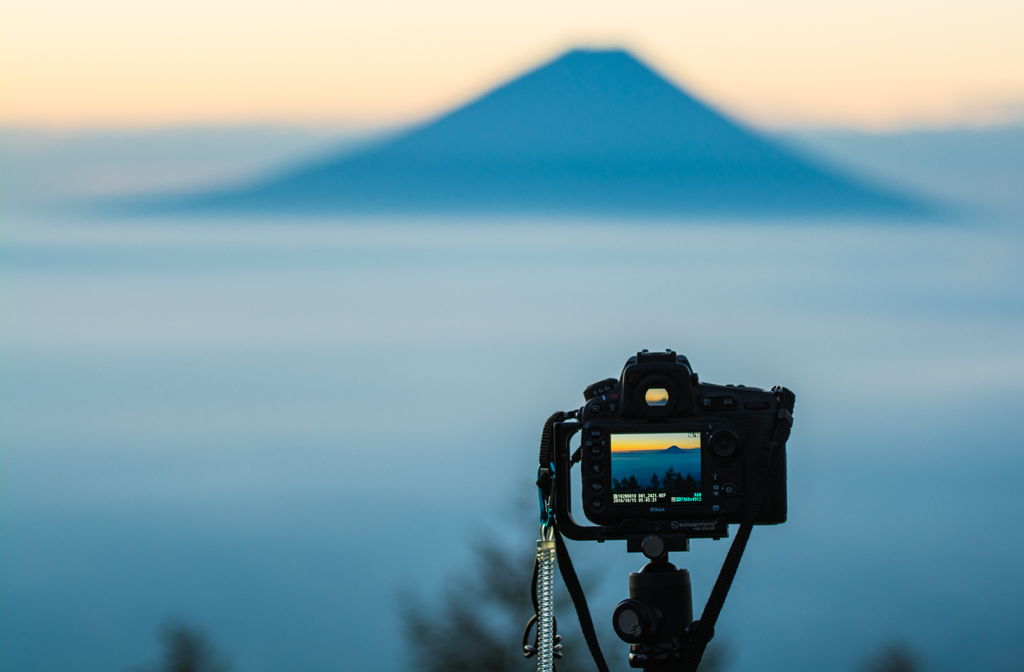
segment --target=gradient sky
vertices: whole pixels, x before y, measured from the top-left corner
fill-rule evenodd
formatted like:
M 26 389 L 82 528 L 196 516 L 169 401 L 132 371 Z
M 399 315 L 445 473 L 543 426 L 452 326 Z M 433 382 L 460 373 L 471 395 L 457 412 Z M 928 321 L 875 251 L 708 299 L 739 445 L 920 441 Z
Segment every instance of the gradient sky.
M 767 127 L 805 125 L 874 128 L 984 123 L 1020 119 L 1024 111 L 1024 8 L 1022 0 L 812 2 L 805 0 L 709 2 L 470 2 L 466 0 L 345 2 L 299 0 L 0 0 L 0 124 L 69 127 L 219 123 L 394 124 L 433 115 L 571 46 L 625 45 L 691 90 L 748 121 Z
M 700 448 L 701 437 L 699 432 L 685 433 L 657 433 L 635 434 L 611 434 L 611 453 L 640 452 L 663 450 L 674 445 L 682 449 Z

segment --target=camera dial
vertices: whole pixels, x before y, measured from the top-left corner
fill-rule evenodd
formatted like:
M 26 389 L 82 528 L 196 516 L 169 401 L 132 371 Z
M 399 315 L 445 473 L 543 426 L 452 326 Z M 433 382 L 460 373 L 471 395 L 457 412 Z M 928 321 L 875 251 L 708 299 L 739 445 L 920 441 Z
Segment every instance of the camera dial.
M 624 641 L 632 644 L 640 642 L 650 638 L 656 633 L 660 619 L 660 611 L 640 600 L 634 599 L 626 599 L 619 604 L 613 614 L 613 626 L 617 635 Z
M 598 396 L 604 395 L 614 389 L 618 384 L 618 379 L 614 378 L 609 378 L 587 386 L 584 391 L 584 399 L 588 401 Z
M 739 449 L 740 445 L 739 439 L 733 432 L 726 430 L 721 430 L 714 433 L 711 438 L 710 443 L 712 451 L 720 458 L 729 458 Z

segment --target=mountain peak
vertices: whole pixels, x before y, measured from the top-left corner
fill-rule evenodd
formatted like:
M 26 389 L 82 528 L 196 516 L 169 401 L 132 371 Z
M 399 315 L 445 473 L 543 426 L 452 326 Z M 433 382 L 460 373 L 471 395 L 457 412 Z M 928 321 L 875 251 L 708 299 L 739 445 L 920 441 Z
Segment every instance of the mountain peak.
M 796 156 L 725 117 L 670 82 L 628 52 L 620 49 L 574 49 L 426 124 L 356 154 L 341 155 L 293 170 L 251 188 L 205 195 L 190 202 L 195 206 L 255 210 L 366 212 L 519 212 L 666 216 L 834 214 L 909 214 L 920 208 L 912 201 L 835 173 Z

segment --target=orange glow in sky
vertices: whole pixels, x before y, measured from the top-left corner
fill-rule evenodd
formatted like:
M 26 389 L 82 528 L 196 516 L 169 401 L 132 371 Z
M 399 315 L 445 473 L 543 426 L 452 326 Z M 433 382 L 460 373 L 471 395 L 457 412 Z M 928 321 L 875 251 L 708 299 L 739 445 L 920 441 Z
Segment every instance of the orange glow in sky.
M 662 451 L 672 446 L 684 449 L 699 449 L 701 444 L 701 434 L 697 432 L 676 432 L 672 433 L 617 434 L 611 434 L 611 453 Z
M 804 0 L 709 2 L 660 1 L 472 2 L 465 0 L 348 2 L 305 0 L 4 0 L 0 25 L 0 123 L 70 127 L 213 123 L 394 124 L 437 114 L 572 46 L 625 46 L 677 82 L 735 115 L 760 126 L 825 125 L 872 127 L 982 123 L 1020 117 L 1024 110 L 1024 3 L 1019 0 L 808 2 Z

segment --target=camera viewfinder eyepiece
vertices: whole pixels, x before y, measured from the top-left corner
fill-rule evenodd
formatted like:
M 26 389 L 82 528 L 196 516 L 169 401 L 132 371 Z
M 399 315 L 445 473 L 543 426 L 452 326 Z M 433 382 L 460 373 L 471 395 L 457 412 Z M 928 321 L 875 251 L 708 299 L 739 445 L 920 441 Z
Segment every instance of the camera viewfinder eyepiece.
M 624 415 L 658 420 L 668 418 L 689 416 L 693 414 L 692 373 L 685 357 L 681 357 L 671 350 L 654 353 L 644 350 L 629 360 L 623 370 L 621 378 Z

